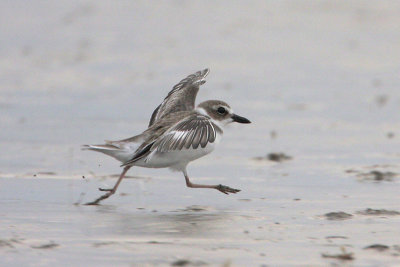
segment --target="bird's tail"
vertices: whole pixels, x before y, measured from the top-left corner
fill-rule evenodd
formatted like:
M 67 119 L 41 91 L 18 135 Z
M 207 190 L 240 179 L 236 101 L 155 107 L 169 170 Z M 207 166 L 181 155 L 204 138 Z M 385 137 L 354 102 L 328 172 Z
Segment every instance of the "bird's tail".
M 90 150 L 100 152 L 110 156 L 122 162 L 129 160 L 131 154 L 130 151 L 124 148 L 118 147 L 114 145 L 110 144 L 103 144 L 101 145 L 84 145 L 82 146 L 82 150 Z

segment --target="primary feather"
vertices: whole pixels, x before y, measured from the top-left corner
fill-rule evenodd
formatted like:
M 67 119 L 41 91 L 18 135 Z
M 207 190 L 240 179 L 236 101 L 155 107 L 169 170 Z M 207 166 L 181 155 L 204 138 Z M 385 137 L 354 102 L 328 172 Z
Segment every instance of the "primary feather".
M 196 96 L 199 90 L 199 86 L 207 82 L 203 79 L 209 74 L 209 69 L 204 69 L 188 76 L 175 85 L 165 98 L 161 104 L 155 109 L 152 115 L 149 123 L 149 127 L 155 123 L 158 120 L 163 117 L 167 114 L 176 112 L 181 111 L 190 111 L 194 109 Z

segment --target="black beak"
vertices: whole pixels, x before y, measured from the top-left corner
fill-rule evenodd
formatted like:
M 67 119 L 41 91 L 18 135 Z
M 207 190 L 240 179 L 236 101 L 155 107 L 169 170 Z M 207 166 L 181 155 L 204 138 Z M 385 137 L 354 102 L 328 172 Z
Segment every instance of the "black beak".
M 231 118 L 232 118 L 234 122 L 243 123 L 247 124 L 250 123 L 251 123 L 248 119 L 235 114 L 233 114 Z

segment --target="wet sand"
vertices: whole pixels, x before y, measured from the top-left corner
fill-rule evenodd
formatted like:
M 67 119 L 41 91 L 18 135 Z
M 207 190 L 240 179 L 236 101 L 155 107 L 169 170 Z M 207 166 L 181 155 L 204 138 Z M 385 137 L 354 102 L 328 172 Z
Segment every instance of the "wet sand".
M 395 2 L 267 2 L 255 1 L 245 5 L 239 2 L 199 3 L 180 1 L 151 5 L 145 2 L 112 4 L 105 1 L 34 3 L 21 1 L 1 3 L 0 14 L 2 18 L 0 56 L 0 148 L 0 266 L 7 266 L 358 266 L 400 266 L 400 163 L 400 95 L 399 87 L 400 37 L 397 26 L 400 22 L 400 5 Z M 226 196 L 216 191 L 187 189 L 182 174 L 163 170 L 132 168 L 116 195 L 97 206 L 81 205 L 101 195 L 96 188 L 111 186 L 121 170 L 116 160 L 97 153 L 80 151 L 81 144 L 126 138 L 144 130 L 152 112 L 173 85 L 186 75 L 208 66 L 211 72 L 197 99 L 224 99 L 240 114 L 252 120 L 252 125 L 233 125 L 226 131 L 221 144 L 212 154 L 189 165 L 188 172 L 194 183 L 220 183 L 242 189 L 239 194 Z
M 350 180 L 330 186 L 316 180 L 312 190 L 305 185 L 301 186 L 287 176 L 275 181 L 256 181 L 248 182 L 239 178 L 237 184 L 242 184 L 243 192 L 233 197 L 205 190 L 190 190 L 184 187 L 181 177 L 170 177 L 164 181 L 160 178 L 145 178 L 127 179 L 116 196 L 99 206 L 76 205 L 75 201 L 92 199 L 99 194 L 95 188 L 114 182 L 111 178 L 100 182 L 96 178 L 74 179 L 61 177 L 29 178 L 2 178 L 1 241 L 2 262 L 7 266 L 74 265 L 108 266 L 113 265 L 168 265 L 181 260 L 187 260 L 193 265 L 277 265 L 284 266 L 293 265 L 322 266 L 337 262 L 340 266 L 346 261 L 358 266 L 395 266 L 399 263 L 400 249 L 397 235 L 400 218 L 399 214 L 365 214 L 366 208 L 394 210 L 400 211 L 393 198 L 398 191 L 398 187 L 391 185 L 362 184 Z M 354 260 L 341 260 L 322 257 L 322 254 L 341 254 L 342 247 L 354 256 Z M 327 215 L 331 212 L 343 211 L 351 216 L 343 218 Z M 389 247 L 383 251 L 364 248 L 378 244 Z M 81 199 L 81 192 L 86 195 Z

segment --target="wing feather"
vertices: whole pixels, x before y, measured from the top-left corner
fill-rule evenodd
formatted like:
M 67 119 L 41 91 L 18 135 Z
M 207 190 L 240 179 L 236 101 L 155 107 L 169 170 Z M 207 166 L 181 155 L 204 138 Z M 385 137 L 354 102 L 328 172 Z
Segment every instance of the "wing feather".
M 170 149 L 172 150 L 176 150 L 176 149 L 179 145 L 181 141 L 182 137 L 184 137 L 185 133 L 184 131 L 179 131 L 175 133 L 173 139 L 174 137 L 174 140 L 172 144 L 171 142 Z
M 196 149 L 200 146 L 203 148 L 207 146 L 208 143 L 212 143 L 216 141 L 216 136 L 215 127 L 209 117 L 197 114 L 194 115 L 182 120 L 172 127 L 155 141 L 151 148 L 151 151 L 157 150 L 159 152 L 164 152 L 173 151 L 192 148 Z
M 209 74 L 209 69 L 204 69 L 188 76 L 175 85 L 163 101 L 154 111 L 152 115 L 149 123 L 149 127 L 155 123 L 158 120 L 167 114 L 179 111 L 189 111 L 194 109 L 195 100 L 200 86 L 205 83 L 204 78 Z
M 209 140 L 212 144 L 214 142 L 216 138 L 216 133 L 213 125 L 212 123 L 208 125 L 207 126 L 209 133 Z
M 203 131 L 200 142 L 201 147 L 203 148 L 207 145 L 209 138 L 208 129 L 207 124 L 206 124 L 202 126 Z
M 192 144 L 192 148 L 195 149 L 197 149 L 200 143 L 200 140 L 203 133 L 203 127 L 200 125 L 201 126 L 197 127 L 195 136 L 194 137 Z
M 199 123 L 195 122 L 193 124 L 193 129 L 189 131 L 188 132 L 188 138 L 184 146 L 187 149 L 189 149 L 191 146 L 196 133 L 196 130 L 193 130 L 194 129 L 196 129 L 198 124 Z
M 190 131 L 189 133 L 184 135 L 181 140 L 179 144 L 176 149 L 178 150 L 182 150 L 188 140 L 191 135 Z

